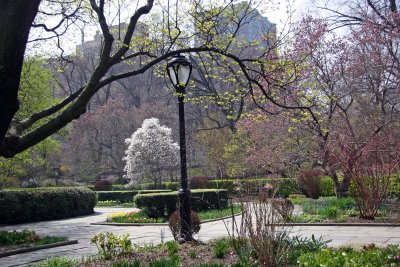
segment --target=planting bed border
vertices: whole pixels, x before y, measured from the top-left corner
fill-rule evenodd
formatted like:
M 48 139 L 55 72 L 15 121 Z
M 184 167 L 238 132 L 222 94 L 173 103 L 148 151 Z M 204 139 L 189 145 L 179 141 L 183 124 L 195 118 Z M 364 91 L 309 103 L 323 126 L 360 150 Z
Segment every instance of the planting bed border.
M 285 223 L 285 226 L 359 226 L 357 227 L 361 226 L 382 227 L 400 227 L 400 223 Z
M 361 227 L 359 226 L 366 227 L 400 227 L 400 223 L 286 223 L 284 224 L 275 224 L 278 226 L 290 227 L 295 226 L 340 226 Z M 168 223 L 118 223 L 99 222 L 95 223 L 91 223 L 91 225 L 95 225 L 116 226 L 168 226 Z M 201 224 L 211 222 L 228 219 L 232 218 L 232 216 L 228 216 L 226 217 L 201 221 Z M 241 214 L 239 213 L 234 216 L 238 216 Z
M 22 248 L 4 252 L 0 252 L 0 258 L 9 256 L 23 253 L 36 251 L 38 250 L 52 248 L 57 247 L 70 245 L 77 244 L 78 242 L 78 240 L 68 240 L 70 241 L 65 241 L 53 243 L 48 244 L 39 246 Z

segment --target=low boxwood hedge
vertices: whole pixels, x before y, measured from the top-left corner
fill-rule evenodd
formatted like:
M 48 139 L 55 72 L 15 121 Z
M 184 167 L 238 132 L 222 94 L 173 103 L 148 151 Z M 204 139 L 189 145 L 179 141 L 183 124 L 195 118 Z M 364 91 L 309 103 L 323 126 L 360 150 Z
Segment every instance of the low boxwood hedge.
M 17 189 L 0 191 L 0 223 L 20 223 L 47 220 L 51 220 L 78 216 L 92 214 L 96 203 L 96 193 L 86 188 L 79 187 L 70 187 L 68 188 L 46 188 L 24 189 Z
M 137 195 L 138 194 L 159 193 L 167 192 L 171 192 L 171 190 L 128 190 L 126 191 L 100 191 L 96 192 L 98 201 L 119 201 L 120 203 L 124 203 L 133 202 L 133 197 Z
M 148 216 L 154 218 L 168 216 L 172 214 L 177 208 L 178 198 L 178 192 L 174 191 L 176 192 L 161 193 L 143 194 L 139 194 L 134 197 L 135 202 L 137 207 L 141 208 Z M 223 208 L 227 207 L 228 203 L 228 191 L 223 189 L 199 189 L 195 190 L 191 190 L 191 196 L 192 210 L 197 211 Z

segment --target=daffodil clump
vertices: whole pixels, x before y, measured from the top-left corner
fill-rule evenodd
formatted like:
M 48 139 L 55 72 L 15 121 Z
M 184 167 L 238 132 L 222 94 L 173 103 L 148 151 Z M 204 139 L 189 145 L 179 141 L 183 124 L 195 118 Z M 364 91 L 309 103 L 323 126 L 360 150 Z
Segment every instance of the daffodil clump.
M 144 213 L 140 212 L 122 212 L 118 213 L 114 213 L 107 217 L 107 222 L 122 223 L 161 223 L 165 221 L 165 219 L 163 218 L 148 218 Z

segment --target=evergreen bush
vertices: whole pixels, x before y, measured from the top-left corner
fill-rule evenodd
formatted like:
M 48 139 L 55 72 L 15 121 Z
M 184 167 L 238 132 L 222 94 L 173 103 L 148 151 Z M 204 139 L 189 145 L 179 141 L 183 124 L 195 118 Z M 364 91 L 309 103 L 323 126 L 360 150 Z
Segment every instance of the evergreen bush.
M 137 207 L 142 209 L 148 216 L 153 218 L 169 216 L 176 210 L 178 201 L 178 192 L 168 192 L 165 193 L 139 194 L 134 197 L 134 201 Z M 224 208 L 228 206 L 228 194 L 227 190 L 215 189 L 200 189 L 196 190 L 191 190 L 191 197 L 192 209 L 195 211 Z
M 84 187 L 70 187 L 68 188 L 46 188 L 24 189 L 17 189 L 0 191 L 0 223 L 21 223 L 37 221 L 60 219 L 91 214 L 94 212 L 94 207 L 96 203 L 96 193 Z

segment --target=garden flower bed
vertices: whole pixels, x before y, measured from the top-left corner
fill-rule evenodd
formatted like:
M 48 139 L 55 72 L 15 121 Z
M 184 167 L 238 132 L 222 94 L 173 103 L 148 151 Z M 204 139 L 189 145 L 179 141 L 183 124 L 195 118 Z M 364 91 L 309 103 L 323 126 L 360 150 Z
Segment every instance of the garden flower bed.
M 45 236 L 39 236 L 35 231 L 25 229 L 21 231 L 0 231 L 0 257 L 3 257 L 24 252 L 33 251 L 38 249 L 52 247 L 57 246 L 57 244 L 64 245 L 75 243 L 77 241 L 68 241 L 67 237 Z
M 164 223 L 168 221 L 168 217 L 153 218 L 149 218 L 144 212 L 138 211 L 140 212 L 129 212 L 115 213 L 107 217 L 107 223 L 141 223 L 139 224 L 146 223 Z M 234 214 L 240 213 L 241 209 L 239 205 L 234 205 L 231 210 L 231 207 L 225 208 L 224 209 L 210 210 L 198 212 L 198 215 L 201 221 L 213 220 L 223 218 L 232 215 L 232 209 Z
M 358 209 L 355 201 L 351 198 L 343 198 L 339 199 L 332 197 L 325 198 L 316 199 L 302 198 L 290 198 L 294 205 L 301 205 L 302 213 L 298 214 L 292 216 L 290 222 L 295 223 L 392 223 L 396 224 L 400 223 L 399 205 L 400 205 L 399 201 L 387 201 L 379 210 L 377 217 L 373 220 L 360 219 Z

